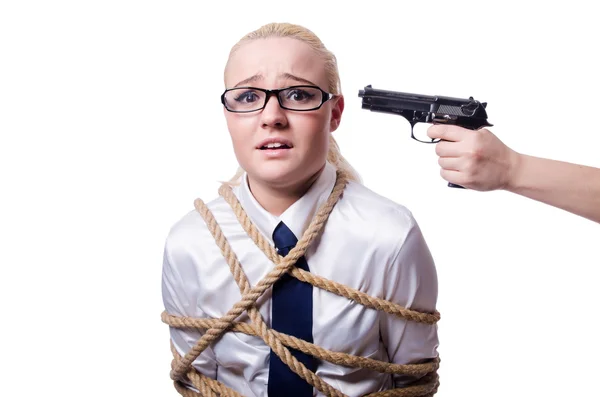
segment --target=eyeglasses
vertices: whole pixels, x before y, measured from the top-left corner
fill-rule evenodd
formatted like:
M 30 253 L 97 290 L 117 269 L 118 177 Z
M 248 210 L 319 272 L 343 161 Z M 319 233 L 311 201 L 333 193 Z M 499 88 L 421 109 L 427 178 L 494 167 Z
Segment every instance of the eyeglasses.
M 244 113 L 257 111 L 263 109 L 272 95 L 277 97 L 280 107 L 284 109 L 298 111 L 309 111 L 318 109 L 327 101 L 336 96 L 329 93 L 316 86 L 304 85 L 298 85 L 280 89 L 270 90 L 252 87 L 240 87 L 228 89 L 221 95 L 221 101 L 227 110 L 231 112 Z

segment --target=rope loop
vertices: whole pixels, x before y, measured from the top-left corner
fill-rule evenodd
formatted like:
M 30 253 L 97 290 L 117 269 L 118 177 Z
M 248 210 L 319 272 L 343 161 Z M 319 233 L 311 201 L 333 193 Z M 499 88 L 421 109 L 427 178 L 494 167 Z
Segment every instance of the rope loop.
M 347 397 L 308 369 L 291 354 L 288 348 L 292 348 L 338 365 L 363 368 L 383 373 L 412 375 L 420 379 L 407 387 L 372 393 L 364 397 L 433 397 L 439 386 L 438 370 L 440 362 L 439 357 L 427 363 L 402 365 L 331 351 L 297 338 L 268 328 L 255 305 L 256 301 L 284 274 L 288 273 L 297 279 L 351 300 L 359 304 L 416 322 L 435 324 L 440 320 L 440 312 L 428 313 L 407 309 L 393 302 L 374 297 L 331 280 L 320 277 L 295 267 L 295 262 L 302 257 L 310 245 L 319 234 L 348 182 L 348 176 L 338 169 L 335 185 L 327 201 L 321 206 L 304 234 L 295 247 L 284 257 L 280 256 L 253 224 L 229 186 L 223 184 L 218 192 L 230 206 L 247 234 L 275 266 L 260 282 L 251 287 L 240 263 L 211 212 L 201 198 L 194 201 L 195 208 L 201 215 L 221 251 L 242 294 L 242 298 L 223 317 L 210 319 L 175 316 L 163 311 L 160 319 L 171 327 L 204 330 L 203 335 L 191 349 L 182 357 L 171 343 L 173 357 L 170 375 L 179 394 L 185 397 L 220 396 L 243 397 L 237 392 L 221 383 L 202 374 L 192 367 L 192 363 L 204 350 L 228 331 L 237 332 L 259 337 L 298 375 L 326 396 Z M 251 323 L 235 322 L 244 311 L 248 313 Z M 186 388 L 182 380 L 190 382 L 199 392 Z

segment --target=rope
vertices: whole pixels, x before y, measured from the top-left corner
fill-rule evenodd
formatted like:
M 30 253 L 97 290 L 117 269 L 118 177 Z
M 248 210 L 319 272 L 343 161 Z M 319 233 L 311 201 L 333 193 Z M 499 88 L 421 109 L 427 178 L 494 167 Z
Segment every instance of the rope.
M 358 367 L 383 373 L 413 375 L 421 378 L 409 386 L 370 394 L 369 397 L 399 396 L 404 397 L 432 397 L 437 391 L 439 384 L 437 372 L 440 360 L 436 358 L 428 363 L 402 365 L 331 351 L 286 334 L 268 328 L 255 304 L 258 299 L 268 289 L 286 272 L 298 279 L 371 308 L 395 315 L 410 321 L 433 324 L 440 320 L 440 312 L 428 313 L 407 309 L 397 304 L 369 295 L 336 282 L 315 275 L 295 267 L 295 262 L 300 258 L 318 235 L 340 197 L 348 181 L 346 174 L 338 170 L 335 186 L 328 199 L 320 208 L 297 245 L 284 257 L 280 256 L 252 223 L 229 186 L 222 185 L 218 192 L 230 206 L 247 234 L 275 266 L 256 286 L 251 287 L 240 263 L 211 212 L 202 200 L 195 199 L 195 209 L 200 213 L 228 264 L 242 295 L 241 299 L 222 317 L 213 319 L 195 318 L 169 315 L 165 310 L 160 317 L 163 322 L 175 328 L 192 328 L 206 331 L 194 347 L 182 357 L 170 343 L 173 356 L 171 375 L 176 389 L 183 397 L 212 396 L 244 397 L 225 385 L 200 373 L 192 365 L 193 361 L 212 343 L 228 331 L 238 332 L 260 337 L 293 371 L 326 396 L 346 397 L 307 368 L 292 355 L 287 347 L 296 349 L 320 359 L 344 366 Z M 248 313 L 251 324 L 235 321 L 244 311 Z M 183 384 L 184 379 L 189 381 L 200 393 L 188 389 Z

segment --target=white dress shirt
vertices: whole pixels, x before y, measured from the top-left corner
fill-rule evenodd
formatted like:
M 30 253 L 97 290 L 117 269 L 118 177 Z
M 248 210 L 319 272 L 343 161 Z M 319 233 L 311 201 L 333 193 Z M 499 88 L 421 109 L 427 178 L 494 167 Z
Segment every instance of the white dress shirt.
M 415 310 L 433 312 L 437 298 L 437 276 L 433 260 L 419 227 L 409 210 L 373 192 L 361 184 L 350 181 L 325 224 L 320 238 L 316 238 L 305 254 L 311 273 Z M 410 321 L 363 306 L 348 299 L 313 287 L 313 343 L 326 349 L 401 364 L 422 362 L 437 356 L 438 339 L 437 326 Z M 193 209 L 171 228 L 165 243 L 162 290 L 165 309 L 169 314 L 181 316 L 219 318 L 241 299 L 241 294 L 226 262 L 200 214 Z M 227 331 L 194 361 L 194 367 L 200 372 L 221 382 L 245 396 L 267 396 L 270 348 L 258 337 Z M 279 222 L 283 221 L 300 240 L 320 206 L 326 201 L 335 184 L 336 170 L 328 162 L 323 172 L 307 193 L 279 217 L 271 215 L 256 201 L 249 189 L 245 174 L 241 185 L 233 187 L 233 192 L 258 230 L 273 244 L 272 233 Z M 251 285 L 256 285 L 274 266 L 246 234 L 229 205 L 221 196 L 206 203 L 238 258 Z M 333 387 L 350 396 L 358 396 L 399 386 L 409 379 L 358 368 L 344 367 L 324 361 L 319 364 L 316 374 Z M 171 328 L 170 336 L 179 354 L 184 355 L 201 338 L 201 332 Z M 271 326 L 271 288 L 256 303 L 267 325 Z M 245 313 L 236 320 L 251 322 Z M 315 389 L 315 396 L 323 395 Z

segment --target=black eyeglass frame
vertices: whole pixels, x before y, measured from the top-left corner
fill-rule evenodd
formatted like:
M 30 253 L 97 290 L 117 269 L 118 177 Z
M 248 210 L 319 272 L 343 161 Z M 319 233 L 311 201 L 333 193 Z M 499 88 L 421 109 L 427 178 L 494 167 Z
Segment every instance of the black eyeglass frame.
M 295 85 L 285 88 L 272 90 L 248 86 L 226 89 L 221 96 L 221 102 L 227 111 L 235 113 L 247 113 L 256 112 L 264 109 L 270 98 L 273 94 L 277 99 L 280 107 L 283 109 L 302 112 L 307 111 L 312 111 L 320 109 L 324 103 L 336 96 L 321 89 L 320 87 L 312 85 Z M 279 95 L 281 92 L 296 88 L 311 88 L 318 89 L 322 95 L 320 104 L 314 108 L 306 109 L 294 109 L 283 106 L 282 100 Z M 248 89 L 260 91 L 266 94 L 263 105 L 256 109 L 243 111 L 233 110 L 229 109 L 226 104 L 225 97 L 227 92 L 241 89 Z

